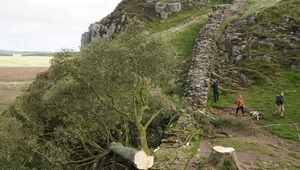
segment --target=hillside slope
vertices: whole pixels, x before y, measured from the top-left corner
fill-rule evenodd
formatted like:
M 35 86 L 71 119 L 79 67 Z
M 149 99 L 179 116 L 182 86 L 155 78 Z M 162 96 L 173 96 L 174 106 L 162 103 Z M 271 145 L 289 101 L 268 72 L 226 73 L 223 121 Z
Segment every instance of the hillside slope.
M 252 110 L 261 110 L 264 115 L 264 123 L 299 123 L 297 104 L 300 100 L 299 83 L 300 85 L 299 73 L 300 53 L 300 17 L 299 9 L 300 1 L 296 0 L 288 0 L 276 4 L 271 7 L 261 11 L 256 12 L 246 18 L 236 19 L 226 25 L 226 28 L 218 42 L 218 46 L 215 65 L 214 78 L 220 79 L 222 86 L 225 88 L 229 87 L 233 89 L 244 89 L 244 97 L 248 107 Z M 286 118 L 282 120 L 272 118 L 272 113 L 276 110 L 275 106 L 275 96 L 281 92 L 285 93 Z M 281 133 L 281 129 L 271 128 L 271 131 L 285 137 L 293 139 L 298 139 L 297 135 L 286 131 Z M 211 103 L 211 106 L 228 107 L 232 105 L 230 102 L 224 101 L 226 103 L 216 104 Z M 234 102 L 234 96 L 228 96 L 223 97 Z
M 121 106 L 127 111 L 134 107 L 134 113 L 145 114 L 145 119 L 138 118 L 141 122 L 150 127 L 147 131 L 152 152 L 159 145 L 161 150 L 152 153 L 155 157 L 154 169 L 164 170 L 185 169 L 205 169 L 207 156 L 210 152 L 212 145 L 222 145 L 235 148 L 241 155 L 250 155 L 250 159 L 240 159 L 242 167 L 246 169 L 261 169 L 265 168 L 286 169 L 298 169 L 299 150 L 298 133 L 295 129 L 300 122 L 298 107 L 300 100 L 299 54 L 300 24 L 300 0 L 287 0 L 277 3 L 279 0 L 249 0 L 246 9 L 225 21 L 210 43 L 215 43 L 211 58 L 212 68 L 208 74 L 207 88 L 213 80 L 218 79 L 220 83 L 220 101 L 212 103 L 212 94 L 207 91 L 208 103 L 205 112 L 194 108 L 186 99 L 184 95 L 191 62 L 195 53 L 196 40 L 209 18 L 207 14 L 212 10 L 216 10 L 228 5 L 211 9 L 212 6 L 230 1 L 183 1 L 183 7 L 180 11 L 168 13 L 168 18 L 160 19 L 155 10 L 156 1 L 123 0 L 113 13 L 101 21 L 91 25 L 82 38 L 83 46 L 103 35 L 111 38 L 124 29 L 129 16 L 138 16 L 145 22 L 147 33 L 137 37 L 135 30 L 129 31 L 126 41 L 122 41 L 120 45 L 111 41 L 113 51 L 107 51 L 105 39 L 85 47 L 81 53 L 68 52 L 57 54 L 49 71 L 39 75 L 24 96 L 19 97 L 0 119 L 1 128 L 0 138 L 1 158 L 0 163 L 4 166 L 15 166 L 11 169 L 32 169 L 36 168 L 55 169 L 136 169 L 126 160 L 107 151 L 110 142 L 119 142 L 131 148 L 140 149 L 141 145 L 137 141 L 142 138 L 137 135 L 137 127 L 115 112 L 127 115 L 116 108 Z M 155 35 L 163 35 L 168 37 L 168 42 L 178 54 L 177 63 L 172 70 L 175 74 L 168 86 L 159 88 L 148 82 L 152 79 L 138 76 L 116 85 L 106 86 L 109 82 L 118 83 L 136 70 L 142 70 L 145 75 L 155 77 L 148 68 L 162 64 L 161 60 L 153 61 L 148 58 L 137 58 L 140 56 L 152 54 L 159 56 L 171 49 L 163 50 L 158 46 L 153 46 L 146 41 L 142 43 L 135 41 L 135 38 L 148 38 L 148 33 Z M 261 121 L 253 121 L 250 116 L 234 117 L 232 108 L 237 94 L 243 94 L 247 108 L 246 113 L 252 110 L 259 110 L 263 115 Z M 274 105 L 275 96 L 282 90 L 285 94 L 286 118 L 272 117 L 272 112 L 276 109 Z M 153 119 L 152 114 L 161 113 L 154 123 L 148 124 L 147 118 Z M 265 127 L 274 134 L 256 129 Z M 134 41 L 134 48 L 130 48 L 128 42 Z M 148 84 L 150 89 L 149 93 L 143 90 Z M 113 106 L 105 104 L 106 101 L 113 102 Z M 163 69 L 167 64 L 155 70 L 160 74 L 159 69 Z M 124 97 L 115 99 L 111 92 L 116 96 Z M 145 101 L 151 104 L 145 108 Z M 124 98 L 132 94 L 132 98 Z M 179 5 L 172 0 L 173 5 Z M 115 76 L 110 80 L 110 74 Z M 231 169 L 225 166 L 221 169 Z M 106 47 L 98 50 L 99 46 Z M 161 51 L 158 55 L 156 49 Z M 136 109 L 137 105 L 143 107 Z M 159 84 L 167 80 L 163 79 Z M 205 154 L 200 152 L 206 150 Z

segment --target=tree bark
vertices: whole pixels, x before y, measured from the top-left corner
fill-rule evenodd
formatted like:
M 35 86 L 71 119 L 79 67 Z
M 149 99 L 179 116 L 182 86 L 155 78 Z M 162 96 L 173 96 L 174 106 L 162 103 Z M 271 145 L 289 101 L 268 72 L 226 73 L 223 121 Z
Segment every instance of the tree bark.
M 218 169 L 224 168 L 233 170 L 237 170 L 241 169 L 238 163 L 237 158 L 234 151 L 236 150 L 233 148 L 225 148 L 221 146 L 216 146 L 212 148 L 214 149 L 213 150 L 210 155 L 208 159 L 209 164 L 217 168 Z
M 136 168 L 146 170 L 152 167 L 154 162 L 154 158 L 153 156 L 149 156 L 143 151 L 139 151 L 131 148 L 125 147 L 122 144 L 113 142 L 113 143 L 110 144 L 110 151 L 122 157 L 127 160 L 131 161 L 135 166 Z

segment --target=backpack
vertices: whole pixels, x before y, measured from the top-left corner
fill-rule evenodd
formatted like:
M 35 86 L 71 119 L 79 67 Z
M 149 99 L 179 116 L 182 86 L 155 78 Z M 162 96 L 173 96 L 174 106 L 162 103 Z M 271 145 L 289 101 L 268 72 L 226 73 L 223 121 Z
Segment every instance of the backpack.
M 281 100 L 280 96 L 278 94 L 276 97 L 275 104 L 279 105 Z

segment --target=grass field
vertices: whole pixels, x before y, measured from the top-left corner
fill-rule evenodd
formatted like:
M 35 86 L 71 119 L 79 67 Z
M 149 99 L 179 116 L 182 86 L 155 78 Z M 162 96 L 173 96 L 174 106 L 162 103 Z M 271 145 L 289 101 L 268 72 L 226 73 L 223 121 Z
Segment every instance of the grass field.
M 49 62 L 52 57 L 38 56 L 32 56 L 20 57 L 4 56 L 0 56 L 0 67 L 49 67 L 50 65 L 50 63 Z

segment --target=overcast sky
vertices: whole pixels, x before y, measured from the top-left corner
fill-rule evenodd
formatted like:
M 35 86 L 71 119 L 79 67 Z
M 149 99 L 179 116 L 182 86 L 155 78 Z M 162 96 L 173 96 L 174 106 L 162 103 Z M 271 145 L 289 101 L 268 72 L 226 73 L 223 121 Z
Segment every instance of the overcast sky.
M 107 15 L 112 12 L 117 5 L 122 0 L 0 0 L 0 50 L 36 51 L 56 51 L 62 48 L 72 48 L 75 50 L 79 50 L 81 35 L 83 32 L 87 31 L 90 24 L 100 20 Z

